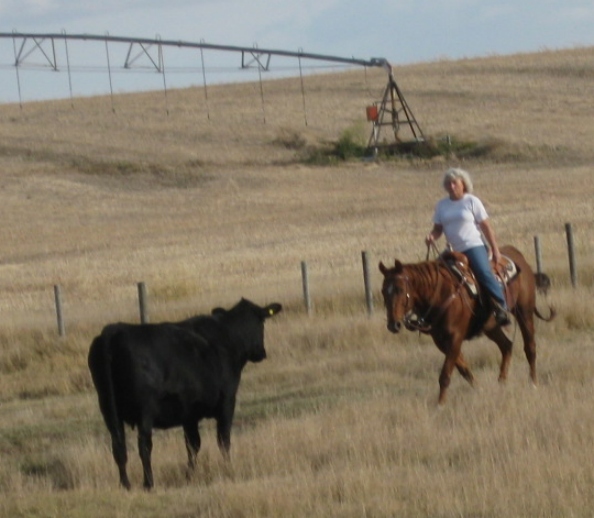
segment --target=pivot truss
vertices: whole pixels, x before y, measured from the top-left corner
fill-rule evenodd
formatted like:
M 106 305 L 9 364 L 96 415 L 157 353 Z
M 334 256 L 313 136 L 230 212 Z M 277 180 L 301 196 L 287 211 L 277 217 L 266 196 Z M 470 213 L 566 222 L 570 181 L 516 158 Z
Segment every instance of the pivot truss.
M 21 80 L 19 70 L 25 68 L 49 69 L 55 71 L 67 70 L 71 98 L 73 98 L 71 73 L 72 69 L 68 42 L 98 42 L 104 46 L 104 62 L 95 47 L 93 52 L 80 56 L 81 47 L 77 45 L 77 63 L 82 60 L 84 69 L 93 68 L 93 62 L 100 62 L 94 68 L 107 69 L 113 109 L 112 56 L 111 47 L 118 45 L 118 60 L 123 56 L 123 62 L 116 68 L 120 70 L 143 69 L 153 70 L 162 76 L 163 88 L 167 99 L 166 69 L 163 49 L 167 47 L 197 49 L 200 53 L 205 100 L 208 96 L 204 51 L 220 51 L 240 55 L 240 70 L 257 69 L 262 87 L 262 73 L 271 70 L 272 57 L 297 59 L 303 97 L 303 82 L 302 59 L 348 66 L 383 67 L 388 74 L 389 80 L 382 100 L 379 104 L 370 139 L 369 146 L 378 149 L 381 128 L 386 125 L 392 126 L 396 141 L 400 141 L 398 133 L 401 126 L 410 127 L 414 140 L 425 140 L 394 78 L 392 68 L 385 58 L 359 59 L 304 52 L 300 49 L 296 52 L 274 49 L 210 44 L 203 41 L 197 42 L 163 40 L 158 36 L 154 39 L 99 35 L 55 33 L 0 33 L 0 39 L 12 39 L 14 54 L 13 64 L 16 73 L 19 101 L 22 108 Z M 177 69 L 186 72 L 191 69 L 185 62 Z M 121 45 L 127 46 L 127 53 L 121 54 Z
M 56 57 L 56 42 L 61 41 L 68 47 L 68 41 L 76 40 L 81 41 L 95 41 L 104 42 L 106 46 L 110 43 L 128 44 L 128 50 L 123 68 L 131 68 L 142 57 L 147 57 L 157 71 L 162 72 L 164 68 L 162 48 L 166 47 L 189 48 L 204 50 L 235 52 L 241 55 L 241 68 L 252 68 L 256 67 L 263 71 L 269 70 L 272 56 L 281 56 L 324 61 L 329 62 L 370 67 L 383 67 L 388 62 L 383 58 L 372 58 L 368 60 L 310 53 L 268 49 L 261 49 L 256 46 L 252 47 L 246 47 L 210 44 L 202 41 L 198 42 L 163 40 L 159 37 L 153 39 L 122 37 L 106 35 L 72 34 L 61 33 L 51 34 L 36 34 L 12 32 L 13 33 L 0 33 L 0 38 L 11 38 L 14 43 L 15 60 L 13 64 L 17 67 L 25 65 L 32 54 L 39 52 L 45 60 L 45 65 L 57 71 L 59 68 Z

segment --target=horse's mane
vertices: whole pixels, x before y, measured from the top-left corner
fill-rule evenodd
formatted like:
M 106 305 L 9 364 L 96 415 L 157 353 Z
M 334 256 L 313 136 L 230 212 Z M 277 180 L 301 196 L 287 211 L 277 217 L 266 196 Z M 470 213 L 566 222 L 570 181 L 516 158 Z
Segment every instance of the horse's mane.
M 438 276 L 442 276 L 446 279 L 450 277 L 443 270 L 439 261 L 424 261 L 417 263 L 411 263 L 403 265 L 403 269 L 409 274 L 409 279 L 412 285 L 414 285 L 417 290 L 434 290 L 439 280 Z

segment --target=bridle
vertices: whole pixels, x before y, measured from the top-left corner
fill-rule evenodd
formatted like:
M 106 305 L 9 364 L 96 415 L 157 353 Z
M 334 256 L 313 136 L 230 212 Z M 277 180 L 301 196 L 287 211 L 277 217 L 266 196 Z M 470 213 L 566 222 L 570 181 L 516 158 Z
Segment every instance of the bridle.
M 394 293 L 396 290 L 396 281 L 399 279 L 403 281 L 405 302 L 403 312 L 402 322 L 407 330 L 414 331 L 428 332 L 430 328 L 425 325 L 423 318 L 414 319 L 412 315 L 415 315 L 411 300 L 410 289 L 410 277 L 403 273 L 395 274 L 393 279 L 392 279 L 388 293 L 390 297 L 390 307 L 393 315 L 393 305 Z
M 404 282 L 406 302 L 404 306 L 404 316 L 401 318 L 405 328 L 410 331 L 417 331 L 423 333 L 429 333 L 432 328 L 432 323 L 428 319 L 429 315 L 437 308 L 438 312 L 433 316 L 432 320 L 434 321 L 443 315 L 456 297 L 462 293 L 462 284 L 460 281 L 456 288 L 448 298 L 438 306 L 436 301 L 429 301 L 427 310 L 420 316 L 414 317 L 416 314 L 413 307 L 411 307 L 410 282 L 410 277 L 402 272 L 401 274 L 395 274 L 394 278 L 392 282 L 394 286 L 397 277 L 401 278 Z M 438 274 L 437 284 L 434 289 L 434 293 L 438 294 L 440 290 L 443 281 L 442 276 Z
M 414 311 L 414 307 L 411 307 L 411 297 L 409 292 L 410 278 L 406 275 L 400 275 L 404 281 L 406 301 L 404 308 L 404 314 L 402 321 L 406 329 L 410 331 L 429 332 L 432 326 L 426 322 L 426 319 L 431 308 L 431 306 L 424 316 L 414 318 L 415 313 Z

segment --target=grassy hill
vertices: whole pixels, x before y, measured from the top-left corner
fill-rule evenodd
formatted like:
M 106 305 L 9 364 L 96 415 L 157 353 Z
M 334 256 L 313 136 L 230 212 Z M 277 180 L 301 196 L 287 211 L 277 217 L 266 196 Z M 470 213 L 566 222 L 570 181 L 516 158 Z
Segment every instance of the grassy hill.
M 208 103 L 200 87 L 162 92 L 0 106 L 0 199 L 2 206 L 0 281 L 0 515 L 5 516 L 378 516 L 590 516 L 594 501 L 594 426 L 592 414 L 594 244 L 589 232 L 594 218 L 592 172 L 594 125 L 594 48 L 395 66 L 394 76 L 428 141 L 455 143 L 450 153 L 429 158 L 405 156 L 347 160 L 324 160 L 342 138 L 365 146 L 371 131 L 364 108 L 381 99 L 388 78 L 382 69 L 305 77 L 303 96 L 298 78 L 277 80 L 258 83 L 209 86 Z M 286 311 L 267 325 L 268 360 L 246 370 L 240 390 L 230 467 L 220 458 L 211 424 L 205 424 L 198 473 L 187 483 L 182 431 L 157 432 L 154 446 L 155 492 L 143 494 L 134 432 L 129 433 L 132 493 L 118 489 L 115 467 L 86 364 L 88 345 L 104 324 L 117 320 L 138 321 L 137 282 L 147 284 L 151 321 L 179 318 L 230 305 L 243 295 L 260 303 L 282 301 Z M 482 337 L 464 346 L 479 382 L 475 391 L 455 376 L 445 409 L 435 408 L 442 356 L 428 340 L 411 333 L 395 337 L 386 331 L 376 262 L 415 261 L 425 258 L 424 236 L 429 229 L 435 201 L 442 196 L 441 175 L 451 165 L 468 168 L 491 217 L 500 242 L 517 245 L 534 265 L 534 235 L 542 241 L 543 267 L 554 281 L 550 299 L 539 298 L 539 308 L 554 302 L 559 314 L 554 323 L 537 325 L 539 389 L 531 388 L 518 332 L 509 383 L 499 387 L 497 347 Z M 366 315 L 360 252 L 372 257 L 375 311 Z M 570 286 L 565 223 L 573 227 L 579 285 Z M 314 312 L 308 317 L 303 305 L 300 262 L 308 263 Z M 66 337 L 57 336 L 53 286 L 62 287 Z

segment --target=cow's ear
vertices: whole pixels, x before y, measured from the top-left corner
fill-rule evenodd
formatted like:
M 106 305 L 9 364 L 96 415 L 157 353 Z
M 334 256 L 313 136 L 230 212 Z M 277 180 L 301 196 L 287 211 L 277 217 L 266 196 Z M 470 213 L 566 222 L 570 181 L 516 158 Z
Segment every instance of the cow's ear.
M 225 309 L 220 307 L 217 307 L 212 309 L 211 314 L 213 316 L 223 315 L 226 311 Z
M 388 272 L 388 268 L 380 261 L 378 266 L 381 273 L 385 276 Z
M 403 269 L 403 265 L 400 261 L 396 259 L 395 262 L 395 272 L 398 273 L 402 273 Z
M 273 316 L 278 313 L 282 310 L 282 305 L 278 303 L 273 303 L 263 308 L 265 318 L 268 318 Z

